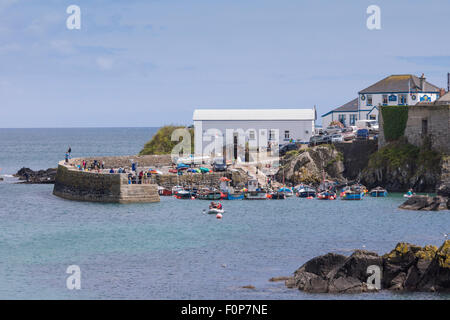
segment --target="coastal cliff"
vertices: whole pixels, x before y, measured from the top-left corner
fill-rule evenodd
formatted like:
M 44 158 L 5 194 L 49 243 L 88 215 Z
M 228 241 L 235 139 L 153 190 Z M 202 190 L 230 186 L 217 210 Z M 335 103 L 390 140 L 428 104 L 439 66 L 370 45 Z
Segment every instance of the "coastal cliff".
M 280 168 L 277 173 L 276 176 L 277 181 L 283 181 L 294 184 L 304 183 L 307 184 L 318 185 L 323 179 L 325 174 L 325 179 L 336 180 L 340 181 L 344 180 L 343 173 L 344 171 L 343 156 L 333 145 L 319 145 L 319 146 L 297 150 L 290 151 L 281 159 Z
M 409 144 L 405 138 L 403 138 L 386 145 L 370 156 L 368 166 L 362 171 L 361 178 L 361 182 L 369 188 L 381 186 L 392 192 L 403 192 L 411 188 L 416 192 L 422 192 L 435 193 L 441 179 L 442 155 L 426 146 L 419 147 Z

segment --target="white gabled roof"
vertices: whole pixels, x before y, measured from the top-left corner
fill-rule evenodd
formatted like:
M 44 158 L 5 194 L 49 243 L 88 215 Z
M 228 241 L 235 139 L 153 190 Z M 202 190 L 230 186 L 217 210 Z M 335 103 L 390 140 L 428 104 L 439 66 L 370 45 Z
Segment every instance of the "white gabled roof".
M 310 109 L 197 109 L 194 111 L 193 118 L 194 121 L 199 120 L 315 120 L 316 115 L 315 108 Z

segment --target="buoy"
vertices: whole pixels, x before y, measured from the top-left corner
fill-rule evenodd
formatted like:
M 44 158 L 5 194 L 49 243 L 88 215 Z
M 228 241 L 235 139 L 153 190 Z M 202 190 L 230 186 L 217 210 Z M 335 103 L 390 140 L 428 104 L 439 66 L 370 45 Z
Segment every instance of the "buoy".
M 307 199 L 313 199 L 313 197 L 312 196 L 308 196 Z
M 333 200 L 336 199 L 332 196 L 330 196 L 330 200 Z
M 222 214 L 218 213 L 216 216 L 217 219 L 222 219 Z
M 191 200 L 194 200 L 196 198 L 193 196 L 192 195 Z

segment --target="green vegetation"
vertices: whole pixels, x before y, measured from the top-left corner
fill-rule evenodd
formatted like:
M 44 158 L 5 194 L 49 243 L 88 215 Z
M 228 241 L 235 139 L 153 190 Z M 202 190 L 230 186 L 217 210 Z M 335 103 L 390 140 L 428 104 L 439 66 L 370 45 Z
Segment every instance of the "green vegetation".
M 394 141 L 398 139 L 404 135 L 405 130 L 408 117 L 408 106 L 382 106 L 381 109 L 383 124 L 384 136 L 387 141 Z
M 139 155 L 155 155 L 170 154 L 173 149 L 180 141 L 171 141 L 172 134 L 175 129 L 184 128 L 183 126 L 175 126 L 171 125 L 169 126 L 165 126 L 160 128 L 157 133 L 153 136 L 151 140 L 145 144 L 143 149 L 140 151 Z M 191 137 L 191 154 L 193 151 L 193 147 L 192 149 L 194 138 L 194 132 L 193 128 L 187 128 L 189 130 Z
M 439 153 L 432 150 L 428 145 L 424 144 L 424 146 L 420 148 L 408 143 L 405 138 L 392 142 L 380 149 L 369 157 L 369 168 L 380 168 L 384 167 L 394 169 L 406 166 L 411 169 L 416 168 L 420 168 L 420 170 L 429 170 L 431 171 L 438 170 L 442 155 Z

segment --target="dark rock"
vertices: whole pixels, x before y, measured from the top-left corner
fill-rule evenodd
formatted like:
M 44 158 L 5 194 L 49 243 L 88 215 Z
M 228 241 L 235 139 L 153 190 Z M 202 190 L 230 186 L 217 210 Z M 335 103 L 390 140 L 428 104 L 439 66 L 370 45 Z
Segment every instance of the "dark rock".
M 54 184 L 55 182 L 56 175 L 57 169 L 55 168 L 50 168 L 46 170 L 33 171 L 33 170 L 23 167 L 25 168 L 20 169 L 14 176 L 19 178 L 19 180 L 23 180 L 24 182 L 22 183 L 39 184 Z
M 310 260 L 306 263 L 300 269 L 304 268 L 304 271 L 317 275 L 323 278 L 327 276 L 330 271 L 334 268 L 342 264 L 347 258 L 346 256 L 338 254 L 332 253 L 328 253 L 328 254 L 317 257 Z
M 328 275 L 329 278 L 352 277 L 357 279 L 361 282 L 365 282 L 368 276 L 367 273 L 367 267 L 371 265 L 376 265 L 382 268 L 382 258 L 376 253 L 363 250 L 356 250 L 352 255 L 345 260 L 343 264 Z
M 347 257 L 331 253 L 314 258 L 307 262 L 295 272 L 293 277 L 286 279 L 285 285 L 290 288 L 297 288 L 306 292 L 317 293 L 360 293 L 374 290 L 367 283 L 369 276 L 367 272 L 369 266 L 378 266 L 382 270 L 381 279 L 381 289 L 387 289 L 395 291 L 450 291 L 450 240 L 446 240 L 439 249 L 430 245 L 422 247 L 407 243 L 398 243 L 391 252 L 381 256 L 373 252 L 362 250 L 356 250 L 351 256 Z
M 448 205 L 448 199 L 440 196 L 432 197 L 424 195 L 416 195 L 407 199 L 403 204 L 399 206 L 399 208 L 409 210 L 414 210 L 435 211 L 445 209 L 447 209 Z
M 446 240 L 438 250 L 417 285 L 417 289 L 421 291 L 441 291 L 450 292 L 450 240 Z

